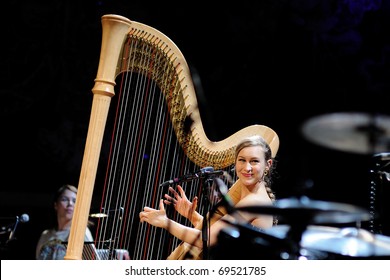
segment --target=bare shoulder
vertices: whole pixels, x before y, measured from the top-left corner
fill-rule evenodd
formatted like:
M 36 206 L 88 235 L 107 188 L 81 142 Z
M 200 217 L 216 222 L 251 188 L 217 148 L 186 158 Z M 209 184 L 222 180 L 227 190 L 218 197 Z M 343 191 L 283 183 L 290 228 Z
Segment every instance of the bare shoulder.
M 250 194 L 240 200 L 236 205 L 237 207 L 254 206 L 264 205 L 265 206 L 272 205 L 272 203 L 271 199 L 267 196 L 255 194 Z

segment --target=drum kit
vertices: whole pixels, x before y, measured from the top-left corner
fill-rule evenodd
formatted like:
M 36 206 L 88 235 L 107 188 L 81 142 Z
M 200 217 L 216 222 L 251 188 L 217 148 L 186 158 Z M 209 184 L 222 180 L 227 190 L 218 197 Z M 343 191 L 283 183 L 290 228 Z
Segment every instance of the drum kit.
M 221 231 L 218 237 L 218 244 L 210 250 L 214 259 L 297 259 L 390 259 L 390 236 L 381 234 L 379 230 L 373 226 L 374 222 L 380 215 L 383 220 L 384 213 L 376 211 L 377 204 L 373 203 L 371 210 L 348 204 L 315 200 L 302 196 L 295 198 L 278 199 L 273 206 L 237 207 L 237 211 L 273 215 L 282 218 L 283 223 L 264 230 L 259 230 L 245 223 L 226 221 L 228 226 Z M 355 153 L 373 156 L 374 164 L 372 172 L 376 179 L 380 178 L 390 182 L 390 175 L 386 168 L 390 167 L 390 117 L 382 115 L 374 115 L 359 113 L 334 113 L 311 118 L 302 125 L 302 133 L 308 140 L 328 148 L 350 153 Z M 378 180 L 373 180 L 371 198 L 374 202 L 377 190 L 373 189 L 379 185 Z M 371 228 L 365 229 L 360 226 L 365 221 L 371 222 Z

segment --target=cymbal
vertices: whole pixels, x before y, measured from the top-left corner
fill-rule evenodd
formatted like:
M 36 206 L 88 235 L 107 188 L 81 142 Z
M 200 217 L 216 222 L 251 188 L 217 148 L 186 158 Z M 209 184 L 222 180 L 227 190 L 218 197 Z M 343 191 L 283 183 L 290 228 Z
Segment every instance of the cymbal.
M 324 227 L 314 228 L 316 227 L 309 227 L 307 231 L 303 233 L 302 242 L 302 247 L 309 248 L 334 253 L 347 256 L 358 257 L 385 256 L 390 256 L 390 238 L 385 236 L 375 235 L 364 229 L 355 228 L 349 227 L 340 229 L 334 228 L 328 228 L 324 231 Z
M 354 113 L 334 113 L 317 116 L 306 121 L 302 126 L 302 133 L 306 138 L 316 144 L 341 151 L 362 154 L 369 154 L 385 152 L 390 150 L 390 116 L 353 112 Z
M 310 198 L 304 196 L 300 198 L 289 198 L 277 200 L 273 206 L 253 206 L 237 207 L 235 210 L 261 214 L 277 215 L 287 219 L 287 221 L 297 222 L 311 224 L 336 223 L 348 223 L 360 221 L 366 221 L 370 219 L 370 215 L 369 212 L 362 208 L 352 205 L 335 202 L 330 202 L 308 199 Z
M 300 242 L 300 246 L 307 249 L 313 249 L 325 252 L 354 257 L 390 256 L 390 237 L 378 234 L 374 234 L 364 229 L 360 228 L 347 227 L 345 228 L 337 228 L 325 226 L 321 226 L 309 225 L 302 235 L 302 238 Z M 286 225 L 278 225 L 264 231 L 265 233 L 281 239 L 287 238 L 290 226 Z

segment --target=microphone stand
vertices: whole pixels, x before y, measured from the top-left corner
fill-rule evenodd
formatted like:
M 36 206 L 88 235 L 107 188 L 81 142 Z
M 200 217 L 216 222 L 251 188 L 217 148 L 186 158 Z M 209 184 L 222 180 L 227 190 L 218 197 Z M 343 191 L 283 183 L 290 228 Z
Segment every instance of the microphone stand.
M 14 240 L 15 238 L 15 233 L 17 226 L 19 222 L 19 218 L 17 215 L 16 220 L 14 226 L 10 233 L 9 237 L 6 243 L 8 243 Z
M 210 204 L 209 198 L 210 192 L 210 188 L 213 181 L 207 173 L 206 174 L 206 175 L 201 177 L 203 177 L 202 183 L 204 187 L 202 188 L 203 192 L 203 196 L 204 204 L 202 216 L 203 216 L 202 232 L 203 250 L 203 259 L 206 260 L 209 258 L 208 253 L 209 238 L 208 233 L 209 228 L 208 224 L 209 222 L 207 218 L 207 215 Z

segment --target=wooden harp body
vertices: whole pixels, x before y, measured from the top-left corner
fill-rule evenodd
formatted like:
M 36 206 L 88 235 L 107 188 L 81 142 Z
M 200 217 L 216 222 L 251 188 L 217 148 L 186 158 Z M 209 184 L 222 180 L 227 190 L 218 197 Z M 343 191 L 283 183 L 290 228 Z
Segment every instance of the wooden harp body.
M 97 197 L 101 200 L 98 206 L 101 217 L 95 222 L 96 226 L 95 245 L 98 250 L 104 250 L 109 259 L 115 249 L 128 250 L 131 259 L 165 259 L 179 243 L 166 232 L 144 224 L 139 223 L 139 213 L 145 205 L 158 209 L 159 201 L 167 190 L 161 187 L 162 182 L 199 169 L 208 166 L 218 169 L 230 169 L 234 163 L 234 148 L 243 137 L 259 134 L 263 136 L 269 144 L 275 157 L 279 144 L 278 135 L 267 126 L 259 125 L 248 126 L 221 141 L 210 141 L 205 134 L 201 120 L 196 95 L 189 68 L 184 57 L 176 45 L 165 35 L 153 28 L 118 15 L 104 15 L 102 19 L 102 43 L 98 70 L 93 89 L 93 100 L 88 131 L 78 187 L 78 195 L 65 259 L 82 259 L 85 230 Z M 198 211 L 203 211 L 207 204 L 202 204 L 204 192 L 200 181 L 194 181 L 182 183 L 190 200 L 195 194 L 200 197 Z M 187 223 L 172 210 L 167 209 L 167 213 L 180 222 Z M 105 174 L 101 178 L 96 174 Z

